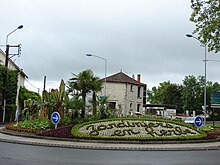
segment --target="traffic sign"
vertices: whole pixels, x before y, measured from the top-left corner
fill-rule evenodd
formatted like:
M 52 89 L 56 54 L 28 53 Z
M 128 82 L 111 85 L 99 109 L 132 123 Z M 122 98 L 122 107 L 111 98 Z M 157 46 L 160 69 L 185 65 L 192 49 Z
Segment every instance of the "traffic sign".
M 214 93 L 212 94 L 211 95 L 211 104 L 220 104 L 220 93 Z
M 203 118 L 200 116 L 196 116 L 195 120 L 194 121 L 195 126 L 197 127 L 201 127 L 203 124 Z
M 51 116 L 52 123 L 56 125 L 58 124 L 60 120 L 60 116 L 58 112 L 53 112 Z

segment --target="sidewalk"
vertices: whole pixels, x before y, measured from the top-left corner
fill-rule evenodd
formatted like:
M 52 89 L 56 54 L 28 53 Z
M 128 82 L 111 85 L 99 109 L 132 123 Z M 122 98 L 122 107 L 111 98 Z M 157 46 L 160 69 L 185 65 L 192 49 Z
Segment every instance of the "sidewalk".
M 198 143 L 190 143 L 182 144 L 184 143 L 176 144 L 126 144 L 118 143 L 120 144 L 112 143 L 101 143 L 89 142 L 85 142 L 67 141 L 50 138 L 51 139 L 35 136 L 37 137 L 31 136 L 33 137 L 26 135 L 25 137 L 23 136 L 17 136 L 3 133 L 2 128 L 0 128 L 0 141 L 3 142 L 22 144 L 31 145 L 43 146 L 54 147 L 69 148 L 80 149 L 84 149 L 105 150 L 120 150 L 127 151 L 125 150 L 134 151 L 188 151 L 209 150 L 220 150 L 220 141 L 216 142 Z

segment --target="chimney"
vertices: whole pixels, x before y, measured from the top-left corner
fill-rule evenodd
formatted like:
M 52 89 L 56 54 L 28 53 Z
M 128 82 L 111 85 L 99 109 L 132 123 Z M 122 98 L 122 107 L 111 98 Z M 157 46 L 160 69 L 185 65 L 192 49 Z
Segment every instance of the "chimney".
M 133 79 L 135 79 L 134 73 L 132 76 Z
M 140 82 L 141 82 L 141 74 L 138 74 L 137 77 L 137 81 Z

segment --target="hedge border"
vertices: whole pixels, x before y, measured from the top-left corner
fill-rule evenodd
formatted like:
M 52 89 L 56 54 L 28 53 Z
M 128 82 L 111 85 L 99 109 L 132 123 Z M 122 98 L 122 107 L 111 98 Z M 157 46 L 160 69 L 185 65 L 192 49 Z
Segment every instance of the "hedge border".
M 84 139 L 97 140 L 116 140 L 137 141 L 158 141 L 163 140 L 167 141 L 174 140 L 194 140 L 204 139 L 207 135 L 205 132 L 197 131 L 195 127 L 191 125 L 186 124 L 182 122 L 174 120 L 170 120 L 154 118 L 113 118 L 109 119 L 99 120 L 88 122 L 87 122 L 75 125 L 72 129 L 71 132 L 74 138 Z M 129 136 L 124 137 L 120 137 L 104 136 L 100 137 L 83 134 L 79 132 L 79 129 L 84 126 L 87 125 L 102 122 L 115 121 L 119 120 L 118 121 L 126 120 L 130 120 L 147 121 L 153 121 L 164 122 L 178 125 L 186 127 L 194 130 L 198 132 L 199 134 L 200 135 L 190 136 L 182 136 L 164 137 L 127 137 Z

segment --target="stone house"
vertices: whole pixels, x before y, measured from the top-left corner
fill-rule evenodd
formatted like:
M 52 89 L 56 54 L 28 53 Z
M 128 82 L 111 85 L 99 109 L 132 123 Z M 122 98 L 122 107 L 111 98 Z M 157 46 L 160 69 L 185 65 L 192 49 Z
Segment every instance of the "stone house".
M 141 76 L 139 73 L 137 76 L 137 80 L 134 79 L 134 75 L 133 78 L 132 78 L 127 75 L 121 71 L 121 72 L 115 74 L 110 76 L 106 77 L 106 95 L 108 98 L 109 105 L 108 106 L 112 109 L 117 109 L 119 113 L 120 116 L 124 116 L 138 114 L 136 115 L 143 114 L 143 105 L 146 104 L 146 84 L 141 83 Z M 101 92 L 102 96 L 104 92 L 104 87 Z
M 8 69 L 15 70 L 17 70 L 18 74 L 17 90 L 17 95 L 16 102 L 17 110 L 19 110 L 20 112 L 22 105 L 21 107 L 21 103 L 18 98 L 20 87 L 24 87 L 24 82 L 27 77 L 28 79 L 28 76 L 24 73 L 22 69 L 20 69 L 9 57 L 8 65 Z M 0 64 L 4 66 L 5 64 L 5 59 L 6 55 L 5 52 L 0 49 Z M 0 116 L 2 116 L 2 112 L 0 112 Z M 0 118 L 0 122 L 2 119 L 3 118 Z M 1 102 L 0 105 L 2 102 L 1 100 Z

